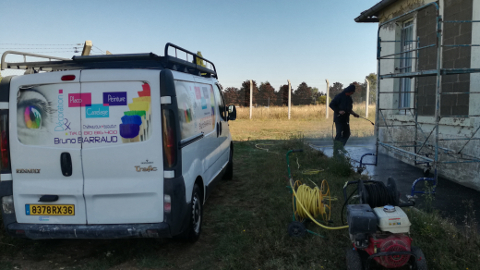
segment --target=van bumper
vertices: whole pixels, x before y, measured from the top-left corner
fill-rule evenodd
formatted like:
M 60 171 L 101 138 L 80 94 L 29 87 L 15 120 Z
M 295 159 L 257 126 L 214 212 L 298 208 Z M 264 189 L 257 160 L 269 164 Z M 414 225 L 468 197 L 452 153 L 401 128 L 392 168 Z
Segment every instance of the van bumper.
M 7 232 L 12 236 L 16 237 L 34 239 L 34 240 L 41 239 L 111 239 L 134 238 L 167 238 L 171 237 L 170 228 L 169 224 L 162 222 L 163 223 L 141 224 L 102 225 L 68 225 L 46 224 L 25 224 L 13 223 L 8 225 Z

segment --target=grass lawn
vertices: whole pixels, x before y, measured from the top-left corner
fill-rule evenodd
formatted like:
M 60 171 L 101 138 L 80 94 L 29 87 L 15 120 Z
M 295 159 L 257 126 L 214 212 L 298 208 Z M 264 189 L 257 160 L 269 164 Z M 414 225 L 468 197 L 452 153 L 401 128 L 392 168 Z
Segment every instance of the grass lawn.
M 333 203 L 331 227 L 341 225 L 340 212 L 343 201 L 342 188 L 346 181 L 359 178 L 344 164 L 340 164 L 303 144 L 303 135 L 298 136 L 298 131 L 308 137 L 331 136 L 331 122 L 316 120 L 299 121 L 277 120 L 250 121 L 244 118 L 230 123 L 235 145 L 233 180 L 220 182 L 204 206 L 203 232 L 198 242 L 190 244 L 169 239 L 95 240 L 59 240 L 37 241 L 14 239 L 6 235 L 0 227 L 0 269 L 300 269 L 345 269 L 345 248 L 351 246 L 347 230 L 324 230 L 307 221 L 307 228 L 319 235 L 308 234 L 303 238 L 292 238 L 287 233 L 287 228 L 292 219 L 292 196 L 288 186 L 285 154 L 290 149 L 304 148 L 304 153 L 296 153 L 290 156 L 293 178 L 309 184 L 314 183 L 320 184 L 323 179 L 328 181 L 332 195 L 339 199 Z M 479 253 L 480 241 L 476 231 L 468 230 L 460 232 L 451 224 L 434 213 L 426 213 L 405 209 L 412 223 L 411 234 L 415 245 L 421 247 L 427 258 L 429 269 L 479 269 L 480 261 Z M 356 119 L 352 124 L 352 129 L 367 133 L 374 128 L 367 122 Z M 309 169 L 321 170 L 316 174 L 304 174 Z M 263 149 L 256 147 L 261 142 Z

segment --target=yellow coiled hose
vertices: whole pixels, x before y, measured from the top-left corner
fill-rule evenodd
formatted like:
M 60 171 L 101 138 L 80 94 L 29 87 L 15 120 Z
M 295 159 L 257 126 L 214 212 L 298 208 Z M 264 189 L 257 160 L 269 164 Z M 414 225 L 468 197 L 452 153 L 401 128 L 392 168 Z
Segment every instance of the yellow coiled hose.
M 329 222 L 331 215 L 331 201 L 333 200 L 330 194 L 330 190 L 326 180 L 322 181 L 320 188 L 317 185 L 313 188 L 301 183 L 298 179 L 292 186 L 293 179 L 289 180 L 293 192 L 292 199 L 293 211 L 297 220 L 302 221 L 308 217 L 316 224 L 322 228 L 332 230 L 348 228 L 348 225 L 344 226 L 334 227 L 327 226 L 320 223 L 314 218 L 321 216 L 324 222 Z

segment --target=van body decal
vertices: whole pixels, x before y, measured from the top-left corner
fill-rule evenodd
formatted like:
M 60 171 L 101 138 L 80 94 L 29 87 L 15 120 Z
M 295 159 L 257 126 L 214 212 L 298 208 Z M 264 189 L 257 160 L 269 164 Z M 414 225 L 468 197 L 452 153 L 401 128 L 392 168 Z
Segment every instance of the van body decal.
M 72 93 L 68 94 L 68 107 L 82 107 L 89 106 L 92 104 L 91 99 L 91 93 Z
M 136 171 L 139 172 L 146 172 L 157 171 L 157 167 L 148 166 L 148 167 L 135 166 Z
M 59 84 L 49 84 L 31 87 L 20 87 L 17 93 L 17 110 L 16 119 L 17 137 L 20 142 L 27 145 L 55 145 L 55 138 L 67 139 L 72 133 L 77 135 L 80 131 L 80 119 L 78 109 L 68 107 L 68 94 L 79 91 L 79 88 L 72 84 L 67 84 L 63 85 Z
M 103 94 L 103 102 L 104 106 L 123 106 L 127 105 L 127 92 L 106 92 L 104 93 Z
M 57 116 L 56 120 L 57 120 L 55 129 L 53 130 L 58 131 L 64 131 L 63 125 L 64 123 L 64 100 L 63 89 L 59 89 L 57 99 Z
M 108 118 L 109 116 L 109 106 L 105 106 L 102 104 L 92 104 L 92 105 L 85 108 L 86 116 L 86 118 Z
M 113 144 L 139 142 L 147 140 L 151 135 L 151 116 L 151 89 L 148 83 L 138 81 L 125 83 L 115 82 L 110 84 L 105 82 L 88 84 L 49 84 L 31 87 L 23 87 L 18 90 L 17 97 L 17 135 L 20 142 L 27 145 L 48 145 L 53 146 L 57 145 L 92 144 Z M 119 88 L 126 91 L 114 91 Z
M 41 169 L 16 169 L 16 173 L 28 173 L 39 174 Z
M 128 104 L 129 111 L 125 111 L 123 116 L 121 118 L 122 123 L 119 125 L 120 129 L 120 134 L 123 143 L 127 143 L 143 141 L 147 140 L 150 135 L 151 129 L 151 90 L 148 83 L 144 83 L 142 86 L 142 91 L 138 91 L 138 97 L 134 97 L 132 100 L 133 102 Z M 116 92 L 112 97 L 118 98 L 118 101 L 122 99 L 121 92 Z M 104 101 L 105 99 L 105 93 L 104 95 Z

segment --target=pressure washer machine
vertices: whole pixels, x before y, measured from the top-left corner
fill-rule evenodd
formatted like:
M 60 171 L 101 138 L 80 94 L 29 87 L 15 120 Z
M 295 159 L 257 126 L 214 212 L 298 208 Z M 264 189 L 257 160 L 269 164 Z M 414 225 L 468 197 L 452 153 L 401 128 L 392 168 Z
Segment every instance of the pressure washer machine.
M 347 216 L 347 220 L 349 227 L 349 235 L 354 247 L 346 249 L 346 261 L 348 270 L 357 270 L 370 269 L 375 266 L 379 265 L 390 269 L 410 265 L 410 269 L 424 270 L 428 269 L 425 257 L 420 248 L 411 245 L 412 239 L 409 234 L 411 224 L 406 214 L 401 207 L 406 206 L 413 206 L 414 202 L 400 204 L 400 194 L 397 190 L 395 180 L 390 177 L 385 185 L 382 181 L 360 180 L 347 182 L 343 189 Z M 348 185 L 354 185 L 356 184 L 358 188 L 347 197 L 346 189 Z M 348 204 L 348 201 L 353 197 L 359 198 L 359 204 Z M 354 195 L 358 189 L 358 195 Z

